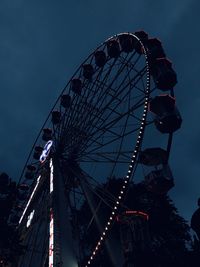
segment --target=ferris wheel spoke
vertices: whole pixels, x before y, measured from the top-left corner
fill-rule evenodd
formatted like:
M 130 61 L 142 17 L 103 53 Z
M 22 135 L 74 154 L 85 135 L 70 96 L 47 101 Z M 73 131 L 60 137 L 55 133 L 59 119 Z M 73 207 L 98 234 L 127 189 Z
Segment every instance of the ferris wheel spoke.
M 97 87 L 97 94 L 100 91 L 100 94 L 97 100 L 97 104 L 98 103 L 100 99 L 101 101 L 103 98 L 102 104 L 104 101 L 105 96 L 107 96 L 108 92 L 108 91 L 112 86 L 112 85 L 118 77 L 122 71 L 123 71 L 125 67 L 124 68 L 123 64 L 116 74 L 112 80 L 109 85 L 106 85 L 106 81 L 109 76 L 109 75 L 112 70 L 112 69 L 114 66 L 115 61 L 114 61 L 111 67 L 111 68 L 103 80 L 101 84 L 103 85 L 103 88 L 101 88 L 101 92 L 99 89 L 99 85 L 97 83 L 96 89 Z M 95 98 L 91 98 L 92 102 Z M 107 90 L 102 90 L 105 88 Z M 97 105 L 93 105 L 94 107 Z M 101 93 L 102 91 L 102 95 Z M 92 115 L 92 112 L 91 113 Z
M 104 125 L 104 130 L 109 124 L 113 124 L 113 120 L 112 122 L 108 122 L 110 123 L 105 126 Z M 110 117 L 111 113 L 110 112 L 106 118 L 107 119 Z M 99 131 L 99 129 L 94 133 L 92 133 L 92 135 L 93 137 L 95 133 Z M 122 118 L 116 118 L 116 121 L 118 121 Z M 130 114 L 130 111 L 126 113 L 126 114 Z M 89 132 L 88 128 L 87 130 L 87 134 Z M 92 125 L 92 122 L 90 122 L 90 125 Z M 137 84 L 137 80 L 135 83 Z M 99 135 L 102 136 L 102 135 L 103 134 Z M 103 124 L 102 122 L 101 125 Z M 91 126 L 90 129 L 92 128 Z M 135 109 L 135 106 L 134 107 Z M 94 128 L 94 125 L 93 126 Z
M 88 85 L 92 87 L 89 87 L 89 90 L 87 86 L 85 89 L 87 90 L 84 90 L 84 94 L 83 96 L 81 96 L 79 97 L 79 101 L 78 105 L 75 105 L 76 108 L 77 106 L 79 110 L 78 111 L 74 109 L 74 106 L 73 109 L 74 113 L 71 115 L 75 114 L 74 118 L 72 115 L 65 123 L 64 121 L 64 127 L 67 128 L 67 125 L 72 124 L 72 122 L 78 120 L 78 116 L 80 115 L 81 107 L 82 109 L 85 105 L 89 104 L 88 101 L 89 95 L 90 97 L 90 91 L 91 93 L 92 89 L 95 85 L 94 81 L 93 83 L 88 82 Z M 104 72 L 102 68 L 97 75 L 97 79 L 99 79 L 102 75 Z M 88 93 L 86 98 L 85 96 L 85 102 L 84 100 L 84 96 L 87 92 Z M 109 72 L 104 76 L 109 76 Z M 80 104 L 82 100 L 82 107 Z
M 111 65 L 109 69 L 108 67 L 108 70 L 103 79 L 105 82 L 109 76 L 111 72 L 113 67 L 115 66 L 115 63 L 116 59 Z M 66 123 L 64 127 L 67 128 L 67 127 L 70 122 L 71 124 L 74 118 L 71 116 L 71 121 L 68 121 L 68 123 Z M 99 71 L 101 72 L 100 73 L 97 77 L 97 80 L 99 78 L 100 74 L 102 74 L 103 69 Z M 93 88 L 95 85 L 95 81 L 93 84 Z M 81 98 L 81 96 L 79 99 L 80 102 Z M 92 92 L 90 90 L 87 91 Z M 74 114 L 76 114 L 75 111 Z M 97 87 L 96 89 L 98 89 Z
M 103 145 L 88 151 L 87 150 L 87 154 L 85 153 L 82 154 L 82 156 L 86 155 L 97 150 L 102 148 L 103 147 L 104 147 L 112 143 L 113 143 L 118 140 L 122 138 L 120 137 L 116 138 L 115 138 L 106 143 L 103 144 Z M 123 137 L 127 136 L 133 133 L 138 131 L 140 127 L 138 127 L 138 128 L 131 131 L 125 134 L 124 135 Z
M 86 182 L 88 183 L 86 183 L 89 189 L 90 190 L 98 197 L 99 201 L 96 201 L 99 203 L 97 203 L 95 208 L 93 208 L 92 212 L 92 216 L 87 226 L 87 232 L 91 226 L 94 222 L 99 210 L 102 206 L 102 204 L 106 205 L 108 208 L 112 209 L 114 204 L 117 200 L 116 196 L 115 196 L 110 192 L 108 191 L 106 187 L 103 187 L 98 183 L 96 181 L 93 177 L 86 172 L 82 170 L 83 175 L 84 174 Z M 89 180 L 95 181 L 97 184 L 97 186 L 95 188 L 91 187 L 90 186 Z M 127 206 L 123 204 L 121 206 L 127 209 Z
M 103 114 L 105 111 L 113 101 L 113 99 L 111 99 L 103 109 L 101 113 Z M 108 119 L 112 113 L 112 111 L 119 105 L 118 101 L 115 106 L 116 107 L 112 109 L 110 113 L 106 116 L 106 119 Z M 120 102 L 121 104 L 125 98 L 126 98 L 129 93 L 129 90 L 123 97 Z M 122 93 L 123 91 L 127 86 L 127 85 L 123 87 L 117 95 L 117 96 L 120 95 L 121 91 Z M 134 80 L 138 77 L 136 76 L 132 79 Z M 137 81 L 134 83 L 137 84 Z M 103 124 L 102 122 L 101 125 Z M 105 121 L 104 122 L 105 124 Z
M 85 117 L 87 118 L 84 120 L 83 118 L 83 121 L 88 121 L 89 121 L 89 120 L 91 117 L 92 116 L 96 117 L 94 116 L 96 113 L 97 112 L 93 113 L 94 110 L 91 110 L 90 114 L 91 112 L 91 116 L 87 116 L 90 118 Z M 100 117 L 99 119 L 101 119 Z M 81 119 L 82 121 L 82 118 Z
M 130 110 L 124 114 L 120 116 L 119 116 L 112 121 L 111 121 L 106 125 L 105 125 L 103 129 L 98 127 L 96 124 L 97 131 L 96 131 L 90 135 L 90 139 L 91 141 L 91 137 L 93 141 L 88 143 L 87 146 L 91 146 L 94 142 L 96 143 L 98 139 L 102 137 L 102 136 L 107 130 L 108 132 L 110 128 L 114 126 L 112 125 L 116 125 L 116 123 L 123 119 L 124 116 L 129 115 L 131 114 L 134 118 L 135 118 L 139 121 L 142 121 L 134 115 L 132 115 Z M 130 134 L 138 130 L 138 128 L 136 128 L 136 130 L 131 131 L 130 130 L 128 134 Z M 94 138 L 95 134 L 98 133 L 99 133 L 99 131 L 101 132 L 100 135 Z M 123 136 L 119 135 L 118 134 L 118 138 L 116 139 L 114 139 L 114 141 Z M 142 101 L 139 101 L 137 107 L 137 108 L 141 106 L 142 104 L 139 105 L 139 103 Z M 135 108 L 134 106 L 133 111 Z
M 119 153 L 114 153 L 108 156 L 107 152 L 103 153 L 104 152 L 100 153 L 101 152 L 92 155 L 92 156 L 87 155 L 80 159 L 80 162 L 89 162 L 106 163 L 116 163 L 114 162 L 120 163 L 124 163 L 126 164 L 130 162 L 130 157 L 131 153 L 129 154 L 129 158 L 123 154 L 120 153 L 121 159 L 120 157 L 117 161 L 114 157 L 115 155 Z M 126 160 L 123 158 L 127 157 L 127 159 Z M 113 157 L 111 157 L 112 155 Z

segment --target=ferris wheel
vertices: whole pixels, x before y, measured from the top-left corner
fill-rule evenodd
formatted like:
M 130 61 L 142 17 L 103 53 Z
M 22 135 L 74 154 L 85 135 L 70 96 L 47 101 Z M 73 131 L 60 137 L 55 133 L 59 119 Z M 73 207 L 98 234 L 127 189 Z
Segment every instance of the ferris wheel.
M 62 91 L 46 120 L 32 148 L 19 181 L 17 201 L 10 219 L 10 224 L 15 225 L 19 235 L 22 248 L 16 259 L 17 267 L 78 266 L 84 267 L 93 266 L 101 266 L 95 263 L 105 245 L 108 251 L 113 244 L 106 241 L 117 215 L 128 208 L 123 205 L 130 180 L 141 175 L 138 170 L 140 165 L 146 173 L 142 178 L 146 187 L 153 192 L 164 194 L 174 186 L 173 178 L 168 162 L 173 133 L 180 128 L 182 120 L 175 103 L 173 88 L 177 82 L 176 75 L 171 62 L 167 59 L 161 43 L 158 39 L 149 37 L 143 30 L 133 33 L 120 33 L 108 39 L 95 49 L 80 66 Z M 110 180 L 119 178 L 123 181 L 115 194 L 110 191 L 108 184 Z M 94 237 L 95 241 L 91 244 L 88 240 L 95 226 L 98 230 L 99 236 Z

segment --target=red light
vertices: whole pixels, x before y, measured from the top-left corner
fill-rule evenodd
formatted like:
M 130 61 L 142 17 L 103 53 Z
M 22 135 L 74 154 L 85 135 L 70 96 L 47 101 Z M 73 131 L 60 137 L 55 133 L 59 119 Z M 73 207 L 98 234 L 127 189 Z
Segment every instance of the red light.
M 124 212 L 126 213 L 124 214 L 129 215 L 136 215 L 141 216 L 145 219 L 148 220 L 149 219 L 149 215 L 146 213 L 142 211 L 137 211 L 129 210 Z

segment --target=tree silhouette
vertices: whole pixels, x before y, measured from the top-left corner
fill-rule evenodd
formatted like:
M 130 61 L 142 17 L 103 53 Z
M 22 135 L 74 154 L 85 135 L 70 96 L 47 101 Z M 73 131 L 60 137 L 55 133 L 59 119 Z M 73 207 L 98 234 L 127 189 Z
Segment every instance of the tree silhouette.
M 189 232 L 190 228 L 184 219 L 179 215 L 177 210 L 169 196 L 165 194 L 160 195 L 148 191 L 143 183 L 135 184 L 131 183 L 125 198 L 124 205 L 130 210 L 139 210 L 145 212 L 149 215 L 149 219 L 148 223 L 150 239 L 149 242 L 148 251 L 139 251 L 141 250 L 134 251 L 134 266 L 139 267 L 145 266 L 160 267 L 174 267 L 172 266 L 181 267 L 189 267 L 188 262 L 191 262 L 194 255 L 194 253 L 189 252 L 187 244 L 192 240 Z M 88 248 L 93 248 L 98 239 L 100 234 L 100 230 L 94 222 L 88 231 L 83 241 L 87 243 Z M 102 187 L 109 191 L 113 196 L 117 196 L 123 179 L 117 179 L 113 178 L 108 180 Z M 105 223 L 110 211 L 108 207 L 102 203 L 101 204 L 96 215 L 100 218 L 102 226 Z M 85 202 L 81 208 L 80 215 L 82 226 L 87 221 L 92 214 L 88 205 L 89 204 Z M 105 245 L 98 257 L 95 266 L 100 266 L 101 261 L 107 261 L 107 264 L 101 266 L 115 266 L 109 261 L 108 256 L 109 252 L 106 249 Z M 113 226 L 108 239 L 118 240 L 118 247 L 120 247 L 120 242 L 119 225 L 115 222 Z M 119 213 L 127 208 L 121 206 Z M 97 205 L 98 202 L 98 198 L 93 198 Z M 99 188 L 95 189 L 99 192 Z M 109 202 L 109 198 L 105 200 Z M 106 199 L 106 196 L 101 195 Z

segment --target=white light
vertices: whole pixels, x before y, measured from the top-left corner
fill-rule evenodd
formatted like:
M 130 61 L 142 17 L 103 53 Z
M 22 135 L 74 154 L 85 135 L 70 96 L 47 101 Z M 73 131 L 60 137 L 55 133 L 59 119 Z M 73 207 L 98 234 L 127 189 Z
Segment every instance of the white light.
M 114 215 L 115 213 L 113 210 L 112 214 Z
M 112 220 L 113 218 L 111 215 L 109 219 Z
M 53 191 L 53 176 L 54 170 L 52 161 L 52 157 L 50 160 L 50 195 Z
M 40 156 L 40 162 L 43 163 L 47 160 L 46 159 L 48 156 L 50 152 L 50 150 L 53 144 L 53 141 L 51 140 L 49 140 L 45 145 L 43 150 Z
M 125 179 L 124 183 L 128 183 L 127 179 L 126 181 Z
M 27 224 L 26 225 L 27 229 L 31 224 L 31 222 L 33 218 L 35 211 L 36 210 L 33 210 L 28 217 Z
M 105 236 L 105 232 L 101 233 Z
M 125 188 L 125 185 L 123 185 L 123 188 Z
M 117 206 L 119 203 L 117 200 L 116 202 Z
M 118 208 L 115 206 L 114 209 L 115 210 Z
M 125 192 L 122 191 L 119 193 L 123 194 Z
M 53 212 L 51 208 L 50 213 L 50 217 L 49 232 L 49 267 L 53 267 L 54 263 L 53 265 L 54 251 L 54 223 Z
M 19 225 L 21 223 L 27 210 L 32 199 L 38 186 L 40 181 L 41 175 L 37 178 L 37 182 L 30 197 L 26 206 L 19 221 Z
M 110 225 L 110 224 L 109 220 L 107 224 Z
M 129 178 L 128 174 L 126 177 L 127 178 Z
M 106 232 L 108 229 L 108 227 L 105 227 Z
M 103 240 L 103 237 L 99 238 L 102 240 Z
M 129 173 L 131 173 L 130 169 L 128 172 Z

